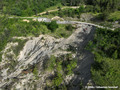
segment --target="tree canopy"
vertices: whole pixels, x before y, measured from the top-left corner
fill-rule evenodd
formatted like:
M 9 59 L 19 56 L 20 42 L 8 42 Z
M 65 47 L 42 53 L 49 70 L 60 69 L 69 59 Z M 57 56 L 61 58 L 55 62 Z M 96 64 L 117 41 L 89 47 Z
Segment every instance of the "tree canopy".
M 87 49 L 93 52 L 94 56 L 95 56 L 94 60 L 95 62 L 92 66 L 91 70 L 92 78 L 96 85 L 107 86 L 111 86 L 115 85 L 116 86 L 120 86 L 120 81 L 119 83 L 120 77 L 120 70 L 119 72 L 120 64 L 120 36 L 119 38 L 120 34 L 120 29 L 116 29 L 115 31 L 103 29 L 98 28 L 100 29 L 97 29 L 94 37 L 94 40 L 89 42 L 88 46 L 87 44 Z
M 2 13 L 11 15 L 24 16 L 29 16 L 35 14 L 36 14 L 45 10 L 45 9 L 50 7 L 53 6 L 58 5 L 56 4 L 61 3 L 62 5 L 69 6 L 78 6 L 83 4 L 90 5 L 94 6 L 94 11 L 99 12 L 108 11 L 108 12 L 117 10 L 118 9 L 119 11 L 120 7 L 120 0 L 0 0 L 0 9 Z

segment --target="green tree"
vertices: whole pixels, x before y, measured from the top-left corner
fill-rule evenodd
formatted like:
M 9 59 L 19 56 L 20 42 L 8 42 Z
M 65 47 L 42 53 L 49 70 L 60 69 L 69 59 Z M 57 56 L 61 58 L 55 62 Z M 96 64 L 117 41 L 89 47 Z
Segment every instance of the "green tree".
M 63 81 L 62 74 L 61 73 L 57 73 L 57 78 L 56 76 L 53 80 L 53 82 L 55 86 L 59 86 L 62 82 Z
M 116 49 L 112 56 L 114 58 L 112 59 L 117 59 L 118 57 L 118 53 Z
M 52 21 L 49 25 L 48 23 L 48 29 L 52 30 L 50 31 L 53 32 L 58 28 L 58 23 L 57 25 L 56 21 Z
M 61 11 L 61 7 L 57 7 L 59 11 Z
M 7 13 L 7 9 L 5 5 L 3 8 L 3 13 L 7 14 L 5 13 Z
M 110 14 L 106 11 L 103 12 L 103 13 L 99 15 L 99 19 L 102 20 L 107 20 L 107 18 L 109 15 Z
M 13 7 L 11 11 L 11 14 L 15 15 L 20 16 L 22 15 L 22 11 L 19 9 L 21 8 Z
M 73 30 L 73 26 L 70 24 L 66 26 L 66 28 L 68 31 L 72 31 Z
M 117 69 L 120 68 L 120 48 L 117 47 L 120 45 L 120 39 L 119 34 L 120 36 L 120 31 L 118 30 L 111 31 L 113 30 L 111 30 L 98 28 L 97 30 L 96 28 L 96 31 L 95 36 L 93 41 L 90 41 L 93 43 L 89 43 L 87 49 L 92 51 L 95 57 L 94 58 L 94 63 L 91 68 L 92 79 L 95 83 L 97 85 L 102 85 L 100 86 L 106 85 L 104 86 L 113 85 L 120 86 L 120 81 L 119 83 L 120 78 L 119 73 L 120 75 L 120 71 Z M 116 60 L 113 59 L 118 59 Z

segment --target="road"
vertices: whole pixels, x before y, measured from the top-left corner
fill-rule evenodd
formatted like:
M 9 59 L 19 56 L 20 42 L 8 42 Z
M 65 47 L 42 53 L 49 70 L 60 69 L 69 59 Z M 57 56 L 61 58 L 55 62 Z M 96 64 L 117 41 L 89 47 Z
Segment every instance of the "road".
M 89 25 L 101 28 L 106 28 L 112 30 L 114 30 L 114 28 L 112 28 L 101 26 L 96 24 L 84 22 L 76 21 L 57 21 L 58 24 L 80 24 Z M 36 19 L 39 21 L 41 19 L 43 23 L 44 22 L 51 22 L 51 19 L 46 18 L 42 17 L 34 17 L 35 15 L 31 17 L 8 17 L 11 18 L 17 18 L 28 19 L 32 18 L 30 19 Z M 70 7 L 66 7 L 60 8 L 62 9 L 71 8 L 75 9 L 80 7 L 78 6 L 74 6 Z M 52 10 L 48 10 L 48 12 L 54 12 L 59 10 L 59 9 L 56 9 Z M 46 13 L 46 11 L 38 14 L 36 15 L 42 15 Z M 85 6 L 84 5 L 84 7 L 85 7 Z M 46 20 L 43 20 L 44 19 Z M 39 19 L 39 20 L 38 20 L 38 19 Z
M 112 28 L 101 26 L 96 24 L 84 22 L 78 21 L 58 21 L 60 20 L 56 21 L 58 25 L 59 24 L 76 24 L 89 25 L 101 28 L 105 29 L 106 28 L 112 30 L 114 30 L 114 28 Z M 16 18 L 29 19 L 30 18 L 40 20 L 41 18 L 41 22 L 51 22 L 52 20 L 48 18 L 38 17 L 8 17 L 11 18 Z
M 105 27 L 91 23 L 84 22 L 76 21 L 57 21 L 58 24 L 77 24 L 88 25 L 95 26 L 96 27 L 105 29 L 106 28 L 112 30 L 114 30 L 114 28 Z
M 32 54 L 31 58 L 25 59 L 20 59 L 23 61 L 19 62 L 19 63 L 16 67 L 16 71 L 15 69 L 14 73 L 11 74 L 6 77 L 7 78 L 12 78 L 17 77 L 22 71 L 24 69 L 20 67 L 25 67 L 33 61 L 35 61 L 37 57 L 37 60 L 41 60 L 41 58 L 42 58 L 46 55 L 48 54 L 49 56 L 49 52 L 53 51 L 51 49 L 51 45 L 50 47 L 50 48 L 46 48 L 41 46 L 37 48 L 36 46 L 36 44 L 34 45 L 36 49 L 33 50 L 38 50 L 33 54 Z M 80 45 L 77 46 L 84 45 L 80 43 L 84 42 L 82 41 L 80 37 L 83 37 L 82 33 L 81 35 L 80 32 L 83 33 L 83 30 L 84 29 L 80 28 L 78 28 L 69 38 L 64 40 L 57 46 L 55 47 L 59 48 L 57 47 L 62 47 L 64 45 L 68 45 L 69 43 L 73 43 L 77 42 L 78 43 L 79 41 Z M 89 27 L 93 26 L 101 28 L 107 28 L 109 27 L 105 27 L 90 23 L 77 21 L 57 21 L 58 24 L 77 24 L 85 26 L 83 28 L 86 28 L 87 25 Z M 12 79 L 8 82 L 4 81 L 3 80 L 0 84 L 0 88 L 1 87 L 8 85 L 12 82 Z M 36 17 L 8 17 L 10 18 L 14 18 L 12 19 L 17 18 L 31 18 L 36 19 Z M 91 28 L 89 28 L 87 31 L 89 32 L 84 32 L 84 33 L 88 33 L 88 35 L 92 35 L 94 34 L 89 34 L 91 30 Z M 87 37 L 89 36 L 86 36 L 89 40 L 91 36 Z M 85 59 L 87 60 L 85 60 L 83 61 L 88 62 L 88 59 Z M 43 22 L 48 22 L 47 19 Z M 42 45 L 40 44 L 42 43 L 38 44 L 37 45 Z M 28 48 L 28 45 L 25 46 Z M 56 48 L 53 50 L 57 50 Z M 81 70 L 81 66 L 79 69 Z M 27 43 L 30 45 L 32 44 Z M 113 29 L 112 29 L 110 30 L 115 30 Z M 87 41 L 86 38 L 85 41 Z M 91 58 L 91 56 L 88 57 Z M 31 43 L 33 43 L 32 41 Z M 48 44 L 50 45 L 52 44 Z M 29 51 L 28 49 L 27 51 Z M 85 35 L 84 36 L 85 38 Z

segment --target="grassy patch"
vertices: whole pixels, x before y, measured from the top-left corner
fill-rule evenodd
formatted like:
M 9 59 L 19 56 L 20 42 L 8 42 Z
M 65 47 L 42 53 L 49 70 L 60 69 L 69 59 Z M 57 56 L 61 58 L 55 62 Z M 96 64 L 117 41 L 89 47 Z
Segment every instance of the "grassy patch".
M 15 55 L 18 56 L 20 52 L 23 48 L 27 40 L 23 40 L 18 39 L 14 40 L 14 42 L 18 42 L 18 45 L 14 47 L 12 47 L 12 49 Z
M 66 29 L 66 26 L 68 25 L 59 25 L 59 26 L 58 30 L 57 28 L 54 35 L 59 38 L 59 37 L 63 37 L 66 38 L 72 34 L 73 32 L 73 30 L 70 31 Z

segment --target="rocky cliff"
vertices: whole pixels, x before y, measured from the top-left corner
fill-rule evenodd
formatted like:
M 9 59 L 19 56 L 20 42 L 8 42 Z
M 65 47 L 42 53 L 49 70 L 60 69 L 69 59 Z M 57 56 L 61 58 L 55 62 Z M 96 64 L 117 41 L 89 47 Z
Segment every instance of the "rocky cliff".
M 50 84 L 52 83 L 50 79 L 49 78 L 53 76 L 54 77 L 56 73 L 56 68 L 50 70 L 43 68 L 50 63 L 46 64 L 50 58 L 51 56 L 55 56 L 56 58 L 63 57 L 64 57 L 65 60 L 65 55 L 70 54 L 71 54 L 72 57 L 70 58 L 73 58 L 77 60 L 77 65 L 72 74 L 67 75 L 63 75 L 62 73 L 63 80 L 61 84 L 64 84 L 70 90 L 78 90 L 81 88 L 80 84 L 82 83 L 83 87 L 84 86 L 88 84 L 91 77 L 90 70 L 91 65 L 94 61 L 93 60 L 93 55 L 88 51 L 84 50 L 85 45 L 89 42 L 88 41 L 92 40 L 94 33 L 95 29 L 96 28 L 90 25 L 81 24 L 77 24 L 77 28 L 75 31 L 70 37 L 66 38 L 62 38 L 58 39 L 54 37 L 47 35 L 41 35 L 38 37 L 14 37 L 13 40 L 17 39 L 25 41 L 23 46 L 18 55 L 14 52 L 16 48 L 19 44 L 17 41 L 12 42 L 8 43 L 4 50 L 2 52 L 2 62 L 0 62 L 0 90 L 43 90 L 45 89 L 50 90 L 55 87 L 54 86 Z

